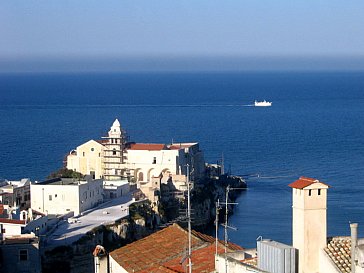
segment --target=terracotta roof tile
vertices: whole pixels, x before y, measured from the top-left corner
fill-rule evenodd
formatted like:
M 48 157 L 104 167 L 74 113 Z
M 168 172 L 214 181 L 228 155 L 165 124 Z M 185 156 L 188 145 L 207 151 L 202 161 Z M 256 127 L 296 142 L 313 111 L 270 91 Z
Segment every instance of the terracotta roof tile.
M 149 236 L 118 249 L 110 253 L 113 259 L 124 268 L 127 272 L 144 273 L 158 273 L 185 272 L 185 268 L 180 263 L 186 253 L 188 232 L 176 224 L 174 224 Z M 193 272 L 210 272 L 214 270 L 215 239 L 211 236 L 205 235 L 201 233 L 193 231 L 192 236 L 192 257 L 194 265 Z M 242 249 L 242 248 L 234 244 L 229 243 L 229 250 Z M 220 254 L 224 251 L 223 244 L 219 243 L 217 247 Z
M 4 223 L 15 224 L 21 224 L 25 225 L 25 220 L 20 220 L 10 219 L 4 218 L 0 218 L 0 223 Z
M 207 273 L 215 271 L 215 253 L 216 249 L 214 243 L 207 246 L 193 251 L 192 252 L 191 256 L 193 267 L 192 266 L 193 272 Z M 176 258 L 164 263 L 163 265 L 168 268 L 173 270 L 176 272 L 184 273 L 188 267 L 188 259 L 185 259 L 181 265 L 181 258 Z M 224 248 L 220 245 L 218 245 L 218 253 L 220 254 L 224 253 Z
M 180 149 L 188 148 L 192 147 L 195 143 L 174 143 L 176 144 L 172 144 L 168 146 L 171 150 L 175 150 Z
M 289 187 L 293 188 L 302 189 L 309 186 L 314 183 L 318 182 L 327 186 L 329 186 L 325 184 L 316 179 L 312 178 L 308 178 L 308 177 L 301 176 L 299 179 L 288 185 Z
M 156 266 L 167 260 L 181 255 L 185 251 L 187 243 L 187 232 L 176 224 L 168 227 L 149 236 L 125 246 L 110 253 L 113 258 L 117 262 L 129 272 L 142 272 L 142 270 L 147 270 L 152 266 Z M 192 237 L 192 247 L 202 246 L 205 242 L 197 237 Z
M 325 251 L 336 266 L 340 272 L 344 273 L 349 272 L 351 272 L 351 238 L 349 237 L 334 237 L 329 241 L 327 246 L 325 249 Z
M 131 143 L 130 146 L 129 150 L 143 150 L 154 151 L 158 151 L 162 150 L 166 148 L 165 144 L 156 144 L 138 143 Z
M 176 271 L 169 269 L 163 266 L 154 266 L 156 267 L 151 267 L 146 270 L 139 271 L 139 273 L 175 273 Z

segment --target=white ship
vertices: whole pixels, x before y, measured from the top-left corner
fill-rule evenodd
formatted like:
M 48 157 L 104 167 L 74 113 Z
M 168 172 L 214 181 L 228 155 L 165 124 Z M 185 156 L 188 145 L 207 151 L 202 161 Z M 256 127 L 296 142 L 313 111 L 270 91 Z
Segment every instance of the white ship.
M 269 102 L 265 100 L 263 101 L 257 101 L 255 100 L 254 106 L 271 106 L 272 104 L 272 102 Z

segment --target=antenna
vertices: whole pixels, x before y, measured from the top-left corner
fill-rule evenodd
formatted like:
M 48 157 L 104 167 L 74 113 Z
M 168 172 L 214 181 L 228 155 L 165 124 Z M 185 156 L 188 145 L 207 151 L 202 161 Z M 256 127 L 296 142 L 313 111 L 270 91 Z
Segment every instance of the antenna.
M 225 205 L 225 223 L 221 225 L 224 227 L 224 245 L 225 263 L 225 272 L 228 273 L 227 253 L 228 238 L 228 234 L 227 230 L 228 228 L 236 231 L 238 229 L 234 227 L 228 225 L 228 205 L 235 205 L 239 203 L 229 203 L 228 200 L 228 195 L 230 190 L 242 189 L 244 188 L 231 188 L 229 184 L 226 188 L 225 201 L 225 203 L 221 203 Z M 216 252 L 217 250 L 217 244 L 216 246 Z

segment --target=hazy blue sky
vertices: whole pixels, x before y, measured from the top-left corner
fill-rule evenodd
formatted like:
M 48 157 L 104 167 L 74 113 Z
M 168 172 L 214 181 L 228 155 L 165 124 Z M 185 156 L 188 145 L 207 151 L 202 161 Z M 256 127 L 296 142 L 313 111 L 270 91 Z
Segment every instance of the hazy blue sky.
M 192 58 L 196 56 L 207 58 L 216 57 L 272 57 L 282 56 L 291 57 L 321 56 L 338 57 L 364 58 L 364 0 L 340 0 L 269 0 L 216 1 L 212 0 L 188 1 L 159 0 L 75 1 L 62 1 L 2 0 L 0 6 L 0 58 L 3 62 L 0 66 L 21 64 L 22 61 L 36 60 L 49 63 L 53 60 L 63 61 L 80 59 L 84 61 L 89 59 L 104 60 L 117 58 L 140 59 L 146 58 L 155 59 Z

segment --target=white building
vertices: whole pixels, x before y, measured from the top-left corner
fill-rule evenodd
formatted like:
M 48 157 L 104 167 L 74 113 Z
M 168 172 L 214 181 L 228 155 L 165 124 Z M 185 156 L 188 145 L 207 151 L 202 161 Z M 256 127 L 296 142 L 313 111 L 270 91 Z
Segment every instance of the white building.
M 100 179 L 95 180 L 83 181 L 67 178 L 57 178 L 33 184 L 31 184 L 31 207 L 36 210 L 46 214 L 51 214 L 60 215 L 69 213 L 73 211 L 75 216 L 76 216 L 87 210 L 92 208 L 103 202 L 103 181 Z
M 67 157 L 67 168 L 81 173 L 85 175 L 92 175 L 96 178 L 104 178 L 105 181 L 120 180 L 127 178 L 132 181 L 139 182 L 151 182 L 153 177 L 159 177 L 173 175 L 187 175 L 187 165 L 188 163 L 191 176 L 190 179 L 195 180 L 204 177 L 205 173 L 205 166 L 204 157 L 198 143 L 153 144 L 137 143 L 126 143 L 126 138 L 118 120 L 116 119 L 109 130 L 108 135 L 99 142 L 91 140 L 81 145 L 71 152 Z
M 126 140 L 125 133 L 122 129 L 119 121 L 116 119 L 112 125 L 108 133 L 108 136 L 104 137 L 102 142 L 104 146 L 103 165 L 102 169 L 104 180 L 120 180 L 129 176 L 129 171 L 125 165 L 127 161 L 127 154 L 125 148 L 125 144 Z
M 205 164 L 203 154 L 199 147 L 199 143 L 182 143 L 166 145 L 164 144 L 155 144 L 131 143 L 127 148 L 129 168 L 134 170 L 134 177 L 137 182 L 149 182 L 155 177 L 161 177 L 168 179 L 169 175 L 187 175 L 187 163 L 189 166 L 190 175 L 190 180 L 198 179 L 203 177 L 205 172 Z
M 300 177 L 300 179 L 288 185 L 292 188 L 293 215 L 292 220 L 293 247 L 298 248 L 299 258 L 299 273 L 310 272 L 320 272 L 320 264 L 319 257 L 320 251 L 326 247 L 327 239 L 327 223 L 326 219 L 327 201 L 327 190 L 329 186 L 315 179 L 303 177 Z
M 0 218 L 0 232 L 1 238 L 5 238 L 7 236 L 18 235 L 22 234 L 23 231 L 26 225 L 26 221 L 24 220 L 18 220 L 12 219 Z
M 104 200 L 112 199 L 122 197 L 120 196 L 124 196 L 129 193 L 130 189 L 130 186 L 128 181 L 126 180 L 113 180 L 109 181 L 104 181 L 103 187 L 104 195 Z
M 24 178 L 18 181 L 14 181 L 4 180 L 0 182 L 0 203 L 3 204 L 5 209 L 10 210 L 20 209 L 21 210 L 30 208 L 30 182 L 29 178 Z
M 35 218 L 31 219 L 27 218 L 23 219 L 24 218 L 16 219 L 0 218 L 0 237 L 4 239 L 5 238 L 10 236 L 14 236 L 28 233 L 32 233 L 38 236 L 46 233 L 47 229 L 48 221 L 48 216 L 43 215 L 39 215 Z M 28 215 L 25 216 L 28 217 Z
M 67 168 L 81 173 L 91 175 L 95 179 L 99 179 L 103 177 L 102 169 L 103 163 L 104 145 L 94 140 L 91 140 L 79 146 L 74 150 L 71 151 L 67 158 Z

